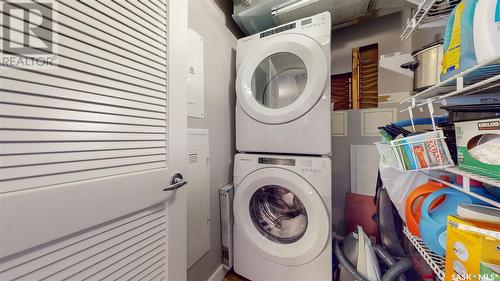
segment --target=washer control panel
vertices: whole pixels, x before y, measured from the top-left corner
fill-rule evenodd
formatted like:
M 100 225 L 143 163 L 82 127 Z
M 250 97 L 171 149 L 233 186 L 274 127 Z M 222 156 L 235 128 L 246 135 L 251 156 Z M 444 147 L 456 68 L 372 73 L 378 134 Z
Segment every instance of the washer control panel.
M 301 156 L 293 157 L 264 156 L 260 156 L 253 159 L 253 157 L 242 157 L 238 160 L 243 161 L 248 161 L 252 162 L 256 160 L 258 164 L 264 165 L 294 167 L 299 171 L 305 173 L 312 173 L 314 174 L 323 172 L 327 166 L 326 159 L 321 157 L 316 158 L 316 159 L 308 157 L 299 157 Z
M 261 164 L 277 165 L 294 166 L 296 165 L 296 160 L 294 159 L 288 158 L 275 158 L 259 157 L 258 159 L 258 163 Z
M 331 159 L 327 157 L 317 156 L 282 155 L 270 154 L 258 154 L 240 153 L 235 155 L 234 172 L 233 176 L 235 187 L 238 187 L 240 182 L 249 174 L 261 169 L 274 168 L 280 168 L 297 174 L 314 184 L 322 183 L 329 183 L 331 180 Z M 330 194 L 330 183 L 321 191 Z M 323 188 L 324 186 L 320 184 Z
M 323 172 L 323 171 L 326 167 L 326 163 L 321 158 L 316 160 L 306 159 L 300 159 L 300 171 L 304 173 L 311 173 L 315 174 Z

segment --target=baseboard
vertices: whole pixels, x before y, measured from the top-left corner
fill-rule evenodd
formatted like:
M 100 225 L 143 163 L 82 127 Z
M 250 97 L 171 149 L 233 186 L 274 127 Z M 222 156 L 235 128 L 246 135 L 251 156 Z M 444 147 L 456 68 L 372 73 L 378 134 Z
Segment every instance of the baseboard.
M 223 280 L 227 272 L 227 270 L 225 270 L 222 264 L 217 267 L 217 268 L 207 280 L 208 281 L 219 281 Z

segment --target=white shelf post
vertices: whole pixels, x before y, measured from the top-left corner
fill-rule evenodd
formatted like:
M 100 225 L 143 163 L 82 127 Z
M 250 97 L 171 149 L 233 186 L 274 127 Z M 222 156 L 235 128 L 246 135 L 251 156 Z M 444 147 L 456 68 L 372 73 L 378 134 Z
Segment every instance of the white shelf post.
M 436 132 L 436 126 L 434 118 L 434 109 L 432 99 L 427 99 L 427 103 L 431 119 L 434 132 L 435 130 Z
M 470 178 L 466 176 L 462 176 L 463 181 L 463 185 L 462 187 L 465 192 L 468 193 L 470 192 Z
M 464 86 L 464 83 L 463 76 L 461 75 L 456 78 L 456 83 L 457 91 L 459 91 L 463 90 Z
M 416 132 L 416 128 L 415 127 L 413 115 L 412 108 L 410 105 L 408 108 L 408 111 L 410 118 L 412 126 L 413 133 L 414 132 Z

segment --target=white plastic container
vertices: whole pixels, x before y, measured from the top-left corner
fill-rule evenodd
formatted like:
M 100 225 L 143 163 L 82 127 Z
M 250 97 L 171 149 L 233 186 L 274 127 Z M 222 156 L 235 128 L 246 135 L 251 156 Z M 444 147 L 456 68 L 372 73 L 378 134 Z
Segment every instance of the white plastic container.
M 483 63 L 494 58 L 500 57 L 500 0 L 479 0 L 475 11 L 473 33 L 474 31 L 474 45 L 478 63 Z

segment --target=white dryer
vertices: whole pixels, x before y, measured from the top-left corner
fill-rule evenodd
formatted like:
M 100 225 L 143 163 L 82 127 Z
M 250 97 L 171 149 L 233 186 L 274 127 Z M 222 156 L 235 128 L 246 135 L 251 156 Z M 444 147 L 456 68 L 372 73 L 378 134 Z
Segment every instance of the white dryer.
M 234 221 L 234 268 L 237 273 L 251 280 L 281 281 L 292 280 L 332 280 L 331 202 L 331 162 L 329 158 L 323 157 L 285 156 L 281 155 L 235 154 L 234 178 L 235 194 L 233 203 Z
M 330 38 L 331 28 L 329 11 L 312 17 L 290 23 L 238 40 L 236 64 L 237 68 L 236 91 L 237 95 L 236 114 L 236 149 L 241 152 L 260 152 L 323 155 L 329 154 L 331 145 L 330 124 Z

